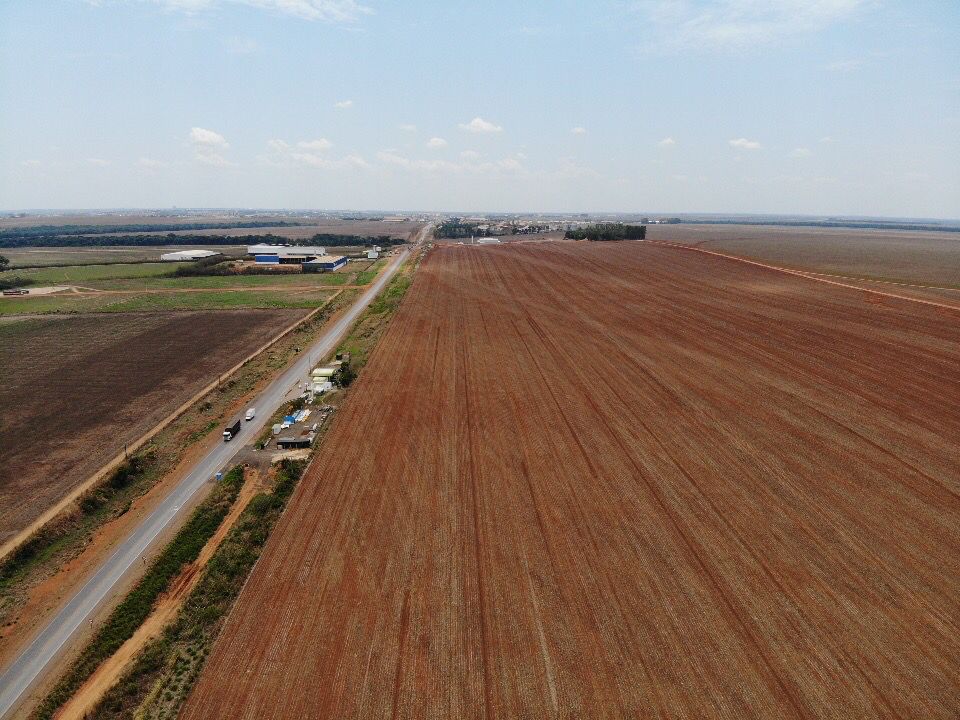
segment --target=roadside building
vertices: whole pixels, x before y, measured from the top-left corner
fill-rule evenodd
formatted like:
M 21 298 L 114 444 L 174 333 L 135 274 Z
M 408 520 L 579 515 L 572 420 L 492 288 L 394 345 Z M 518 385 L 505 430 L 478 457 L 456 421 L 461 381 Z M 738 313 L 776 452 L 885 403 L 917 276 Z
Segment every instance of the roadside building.
M 197 249 L 192 250 L 184 250 L 165 253 L 160 255 L 160 260 L 173 262 L 194 261 L 204 259 L 211 257 L 220 256 L 222 253 L 209 250 Z
M 304 272 L 328 272 L 337 270 L 347 264 L 347 258 L 344 256 L 338 256 L 322 255 L 303 262 L 302 267 Z
M 368 250 L 366 255 L 367 259 L 371 259 L 371 260 L 379 258 L 379 251 L 375 249 L 371 249 L 373 250 Z
M 301 246 L 260 244 L 258 245 L 248 246 L 247 254 L 252 256 L 255 262 L 261 264 L 301 264 L 325 256 L 325 248 L 316 246 Z
M 304 436 L 286 437 L 279 437 L 277 440 L 277 446 L 281 449 L 292 449 L 309 448 L 312 444 L 315 435 L 313 433 Z

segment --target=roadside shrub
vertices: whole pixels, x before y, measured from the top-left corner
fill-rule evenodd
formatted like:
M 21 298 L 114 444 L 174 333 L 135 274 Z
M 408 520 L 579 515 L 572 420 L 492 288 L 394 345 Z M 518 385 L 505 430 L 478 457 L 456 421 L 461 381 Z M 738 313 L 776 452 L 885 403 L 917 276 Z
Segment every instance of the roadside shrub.
M 19 288 L 32 285 L 36 282 L 31 278 L 19 276 L 7 276 L 9 277 L 0 278 L 0 290 Z
M 208 498 L 199 505 L 169 545 L 164 548 L 143 577 L 115 609 L 67 672 L 34 713 L 33 718 L 52 718 L 59 707 L 67 701 L 104 660 L 112 655 L 140 626 L 150 613 L 156 600 L 186 565 L 196 559 L 203 547 L 221 524 L 238 494 L 243 482 L 243 467 L 235 467 L 227 473 Z

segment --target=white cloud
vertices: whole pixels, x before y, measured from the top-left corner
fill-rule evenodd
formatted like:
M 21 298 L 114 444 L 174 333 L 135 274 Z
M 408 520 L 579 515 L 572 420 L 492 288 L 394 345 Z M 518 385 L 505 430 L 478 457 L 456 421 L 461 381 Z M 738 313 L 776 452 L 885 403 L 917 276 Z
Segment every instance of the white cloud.
M 753 151 L 760 150 L 762 146 L 758 141 L 751 140 L 742 137 L 728 141 L 728 144 L 735 149 Z
M 189 140 L 194 149 L 196 161 L 207 166 L 218 167 L 225 167 L 237 165 L 223 156 L 222 152 L 231 146 L 221 134 L 205 128 L 193 127 L 189 134 Z
M 676 145 L 676 141 L 671 137 L 667 137 L 658 142 L 658 146 L 662 148 L 671 148 Z
M 297 147 L 306 150 L 313 152 L 321 152 L 329 149 L 333 146 L 332 142 L 325 138 L 321 138 L 313 140 L 297 142 Z
M 272 12 L 305 20 L 341 23 L 354 23 L 363 16 L 374 13 L 371 9 L 353 0 L 151 0 L 165 10 L 193 15 L 205 11 L 213 11 L 223 6 L 240 5 Z M 103 0 L 87 0 L 89 4 L 104 5 Z M 133 0 L 117 0 L 117 2 L 130 2 Z
M 42 164 L 40 160 L 34 159 L 27 159 L 20 161 L 20 165 L 24 167 L 38 167 Z
M 213 152 L 209 153 L 198 153 L 195 159 L 202 164 L 214 167 L 233 167 L 237 164 L 224 157 L 218 153 Z
M 824 136 L 820 138 L 819 142 L 823 144 L 827 144 L 831 143 L 836 142 L 834 138 L 830 136 Z
M 743 50 L 774 43 L 819 31 L 851 17 L 870 0 L 644 0 L 635 6 L 641 13 L 661 49 L 676 50 Z
M 353 107 L 354 101 L 350 99 L 342 100 L 334 103 L 334 107 L 337 109 L 347 109 Z
M 228 53 L 239 55 L 248 55 L 257 52 L 260 48 L 259 43 L 254 39 L 246 37 L 234 36 L 224 40 L 224 47 Z
M 110 165 L 109 161 L 104 159 L 98 158 L 92 157 L 94 158 L 88 158 L 86 161 L 88 164 L 99 167 L 105 167 Z
M 350 155 L 337 159 L 330 159 L 311 153 L 290 153 L 289 158 L 296 163 L 324 169 L 359 168 L 364 168 L 369 167 L 369 163 L 363 158 L 357 155 Z
M 559 159 L 559 168 L 548 175 L 554 179 L 567 180 L 572 180 L 584 178 L 595 179 L 599 179 L 603 176 L 594 169 L 590 167 L 582 165 L 574 157 L 564 157 Z
M 587 130 L 583 127 L 578 126 L 571 129 L 571 133 L 575 135 L 583 135 L 587 134 Z
M 854 71 L 859 69 L 864 65 L 864 61 L 860 59 L 849 59 L 829 63 L 824 67 L 833 72 L 845 73 Z
M 268 153 L 257 157 L 260 162 L 275 166 L 288 167 L 297 165 L 327 169 L 352 169 L 369 167 L 369 163 L 361 156 L 353 154 L 338 158 L 330 158 L 322 154 L 334 145 L 324 137 L 319 139 L 299 141 L 295 145 L 281 139 L 272 139 L 267 142 Z
M 445 148 L 448 144 L 446 140 L 442 138 L 438 137 L 433 137 L 425 143 L 427 147 L 433 149 Z
M 470 132 L 483 134 L 498 133 L 502 132 L 503 128 L 495 124 L 480 117 L 476 117 L 468 123 L 462 123 L 458 126 L 462 130 Z
M 140 157 L 137 162 L 138 166 L 149 169 L 159 169 L 169 167 L 167 162 L 147 157 Z
M 507 30 L 506 34 L 511 35 L 520 35 L 528 37 L 537 37 L 549 35 L 555 35 L 561 32 L 561 25 L 542 25 L 528 26 L 526 25 L 515 28 L 511 28 Z
M 399 129 L 405 132 L 416 132 L 417 128 L 415 124 L 400 124 Z
M 798 158 L 802 158 L 810 156 L 811 152 L 807 147 L 803 147 L 796 148 L 790 153 L 791 157 Z
M 230 146 L 222 135 L 214 131 L 198 127 L 193 127 L 190 132 L 189 137 L 191 143 L 199 149 L 204 148 L 212 148 L 225 149 Z
M 452 162 L 448 160 L 436 159 L 415 159 L 407 157 L 392 149 L 388 149 L 378 153 L 377 158 L 382 164 L 399 168 L 409 171 L 434 175 L 441 174 L 496 176 L 526 172 L 519 153 L 494 162 L 479 162 L 480 154 L 472 151 L 464 151 L 461 155 L 461 162 Z

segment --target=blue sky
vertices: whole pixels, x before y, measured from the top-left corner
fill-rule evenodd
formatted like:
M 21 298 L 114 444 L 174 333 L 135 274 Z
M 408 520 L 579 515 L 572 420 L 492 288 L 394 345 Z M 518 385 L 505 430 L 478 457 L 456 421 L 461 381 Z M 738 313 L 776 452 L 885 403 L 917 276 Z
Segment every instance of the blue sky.
M 698 0 L 510 2 L 355 0 L 0 0 L 0 209 L 112 207 L 259 207 L 382 209 L 809 213 L 960 218 L 960 4 L 954 0 Z

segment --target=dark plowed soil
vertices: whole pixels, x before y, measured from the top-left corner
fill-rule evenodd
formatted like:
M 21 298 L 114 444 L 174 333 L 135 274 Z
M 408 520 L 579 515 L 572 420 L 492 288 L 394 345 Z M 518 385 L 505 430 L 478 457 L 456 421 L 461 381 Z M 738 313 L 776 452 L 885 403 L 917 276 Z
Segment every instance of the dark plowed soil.
M 299 310 L 251 310 L 243 311 L 124 314 L 28 319 L 0 323 L 0 368 L 4 369 L 0 390 L 0 541 L 15 534 L 133 441 L 223 372 L 306 312 Z

